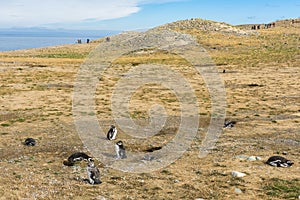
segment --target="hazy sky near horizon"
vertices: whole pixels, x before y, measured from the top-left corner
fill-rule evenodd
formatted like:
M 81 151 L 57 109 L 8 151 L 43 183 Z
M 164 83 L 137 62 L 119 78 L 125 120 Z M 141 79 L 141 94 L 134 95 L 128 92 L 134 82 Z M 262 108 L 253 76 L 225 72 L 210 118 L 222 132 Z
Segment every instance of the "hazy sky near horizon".
M 300 0 L 253 0 L 249 1 L 233 0 L 156 0 L 59 0 L 12 0 L 8 1 L 0 0 L 0 28 L 23 27 L 40 27 L 53 28 L 76 29 L 103 30 L 127 30 L 146 29 L 170 22 L 185 19 L 196 18 L 200 18 L 224 22 L 232 24 L 261 23 L 265 23 L 287 18 L 297 18 L 300 16 L 299 12 L 300 8 Z

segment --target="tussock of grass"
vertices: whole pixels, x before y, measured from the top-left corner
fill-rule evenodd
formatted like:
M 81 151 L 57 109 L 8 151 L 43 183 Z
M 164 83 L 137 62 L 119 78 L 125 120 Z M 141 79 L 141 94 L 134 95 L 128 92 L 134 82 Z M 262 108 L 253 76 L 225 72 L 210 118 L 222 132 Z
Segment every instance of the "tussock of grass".
M 86 58 L 88 55 L 88 53 L 62 53 L 58 54 L 50 54 L 38 55 L 35 57 L 46 58 L 65 58 L 80 59 Z
M 174 64 L 179 65 L 185 65 L 189 63 L 186 60 L 179 56 L 175 54 L 163 51 L 158 51 L 154 52 L 153 53 L 151 49 L 150 52 L 145 51 L 145 53 L 141 54 L 137 54 L 135 53 L 127 55 L 124 55 L 124 56 L 117 59 L 113 64 L 118 65 L 125 65 L 130 64 L 134 65 L 143 64 L 163 64 L 170 65 Z
M 267 195 L 280 198 L 289 199 L 297 199 L 300 194 L 300 181 L 299 179 L 285 180 L 277 178 L 273 178 L 269 181 L 268 181 L 267 185 L 263 187 Z

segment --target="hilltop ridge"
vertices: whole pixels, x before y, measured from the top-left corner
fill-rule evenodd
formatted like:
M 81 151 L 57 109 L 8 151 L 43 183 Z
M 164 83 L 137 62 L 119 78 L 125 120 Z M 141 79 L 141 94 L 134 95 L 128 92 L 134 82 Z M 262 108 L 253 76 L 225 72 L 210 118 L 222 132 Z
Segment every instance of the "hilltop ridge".
M 250 30 L 248 30 L 228 24 L 224 22 L 218 22 L 210 20 L 206 20 L 198 18 L 191 18 L 193 19 L 181 20 L 170 23 L 157 27 L 159 29 L 167 29 L 178 30 L 195 29 L 200 30 L 206 32 L 217 32 L 225 34 L 230 34 L 242 36 L 240 35 L 250 35 L 254 34 L 254 32 Z
M 245 24 L 237 25 L 236 27 L 249 30 L 254 25 L 260 25 L 261 27 L 261 29 L 265 29 L 265 25 L 267 24 L 271 24 L 275 25 L 273 27 L 290 28 L 290 27 L 299 28 L 300 26 L 300 18 L 291 18 L 293 19 L 288 19 L 278 20 L 271 22 L 261 23 L 257 23 Z
M 258 23 L 250 24 L 232 25 L 224 22 L 220 22 L 198 18 L 191 18 L 193 19 L 180 20 L 162 25 L 155 28 L 156 29 L 168 29 L 180 31 L 192 29 L 194 29 L 208 33 L 220 33 L 228 35 L 245 36 L 253 35 L 258 33 L 254 30 L 252 30 L 253 25 L 258 25 L 262 28 L 259 29 L 264 29 L 265 25 L 269 24 L 273 24 L 275 26 L 270 26 L 272 27 L 291 28 L 291 27 L 295 28 L 299 28 L 300 26 L 300 18 L 288 19 L 278 20 L 274 22 Z

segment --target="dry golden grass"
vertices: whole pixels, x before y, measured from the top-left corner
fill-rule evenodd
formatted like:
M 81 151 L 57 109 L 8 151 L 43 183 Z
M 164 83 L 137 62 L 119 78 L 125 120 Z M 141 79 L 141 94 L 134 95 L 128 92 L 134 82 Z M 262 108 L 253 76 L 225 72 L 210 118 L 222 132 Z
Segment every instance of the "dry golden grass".
M 299 188 L 300 172 L 298 159 L 300 155 L 299 125 L 300 121 L 300 101 L 299 90 L 300 86 L 299 27 L 277 27 L 272 29 L 261 30 L 256 34 L 248 36 L 239 36 L 227 34 L 205 32 L 194 29 L 179 30 L 194 35 L 209 53 L 217 65 L 226 87 L 227 99 L 227 117 L 238 122 L 233 129 L 225 129 L 215 148 L 206 158 L 198 159 L 198 149 L 209 122 L 210 112 L 210 98 L 202 79 L 186 61 L 175 55 L 163 52 L 127 55 L 118 59 L 107 70 L 99 82 L 96 93 L 97 116 L 101 125 L 108 128 L 112 121 L 110 103 L 112 90 L 122 74 L 140 64 L 166 64 L 174 70 L 180 71 L 187 79 L 196 92 L 200 106 L 201 119 L 199 132 L 191 147 L 179 160 L 167 167 L 154 172 L 139 174 L 124 173 L 107 167 L 96 161 L 102 175 L 103 184 L 93 186 L 82 181 L 86 176 L 84 162 L 72 167 L 66 167 L 61 162 L 72 153 L 78 151 L 86 151 L 76 132 L 72 115 L 72 95 L 74 82 L 80 65 L 91 50 L 96 47 L 97 43 L 24 50 L 0 53 L 0 140 L 0 199 L 98 199 L 102 196 L 108 199 L 193 199 L 197 198 L 212 199 L 278 199 L 295 198 L 295 194 L 282 187 L 282 183 L 287 183 L 292 188 Z M 178 126 L 179 106 L 174 94 L 158 85 L 150 84 L 139 89 L 132 97 L 130 111 L 134 120 L 147 120 L 149 106 L 153 103 L 162 103 L 170 116 L 165 128 L 155 137 L 144 140 L 134 140 L 121 130 L 119 136 L 131 151 L 143 151 L 148 148 L 162 145 L 175 135 Z M 274 168 L 263 163 L 270 156 L 284 151 L 288 152 L 287 157 L 296 163 L 290 168 Z M 29 136 L 37 139 L 37 147 L 24 147 L 21 142 Z M 245 161 L 234 157 L 238 155 L 261 156 L 262 161 Z M 232 178 L 230 171 L 239 171 L 248 174 L 243 178 Z M 242 189 L 241 195 L 235 192 L 235 188 Z M 273 186 L 280 187 L 279 193 Z M 225 69 L 227 73 L 221 73 Z

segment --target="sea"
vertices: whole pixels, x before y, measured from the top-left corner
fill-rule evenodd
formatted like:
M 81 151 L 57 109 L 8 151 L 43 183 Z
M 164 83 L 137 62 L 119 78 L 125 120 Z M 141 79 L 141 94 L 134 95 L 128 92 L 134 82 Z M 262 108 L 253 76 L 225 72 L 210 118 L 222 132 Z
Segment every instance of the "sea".
M 102 36 L 83 37 L 65 36 L 27 36 L 1 36 L 0 34 L 0 51 L 8 51 L 24 49 L 36 48 L 52 46 L 68 44 L 73 44 L 77 43 L 78 39 L 80 39 L 82 43 L 86 43 L 88 38 L 90 41 L 104 37 Z

